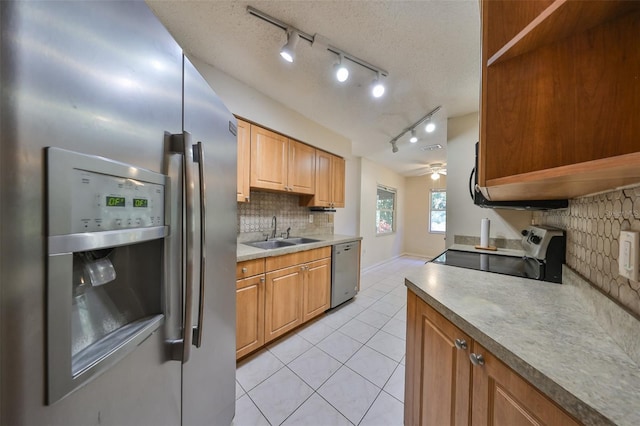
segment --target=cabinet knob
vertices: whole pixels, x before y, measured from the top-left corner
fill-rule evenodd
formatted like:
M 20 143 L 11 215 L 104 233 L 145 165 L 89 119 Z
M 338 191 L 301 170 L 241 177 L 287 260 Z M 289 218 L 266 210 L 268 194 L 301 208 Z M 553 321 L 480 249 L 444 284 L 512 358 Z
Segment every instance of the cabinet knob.
M 458 350 L 466 350 L 468 347 L 467 343 L 465 339 L 458 339 L 460 338 L 454 340 L 455 345 Z
M 476 366 L 483 366 L 485 363 L 484 357 L 480 354 L 471 353 L 469 356 L 471 363 Z
M 248 271 L 246 267 L 244 267 L 241 269 L 242 273 L 247 273 L 247 271 Z
M 249 196 L 246 196 L 245 199 L 247 202 L 251 199 L 250 198 Z
M 261 277 L 260 280 L 261 283 L 264 283 L 265 282 L 265 278 L 263 277 Z

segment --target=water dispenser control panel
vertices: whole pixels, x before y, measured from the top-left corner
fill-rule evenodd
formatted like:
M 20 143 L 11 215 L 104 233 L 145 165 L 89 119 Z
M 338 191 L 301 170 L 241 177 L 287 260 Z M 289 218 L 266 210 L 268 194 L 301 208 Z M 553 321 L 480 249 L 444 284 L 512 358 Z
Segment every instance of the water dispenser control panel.
M 131 178 L 119 177 L 78 169 L 73 169 L 71 195 L 71 233 L 93 232 L 161 226 L 165 224 L 164 211 L 164 185 L 142 181 Z

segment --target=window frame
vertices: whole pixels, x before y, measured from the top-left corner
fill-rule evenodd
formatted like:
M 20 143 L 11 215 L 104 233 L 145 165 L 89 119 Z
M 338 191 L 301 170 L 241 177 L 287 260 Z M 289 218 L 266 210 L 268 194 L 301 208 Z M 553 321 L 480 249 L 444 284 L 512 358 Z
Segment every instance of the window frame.
M 431 188 L 429 196 L 429 207 L 428 228 L 428 232 L 435 234 L 445 234 L 446 232 L 446 189 L 438 188 Z M 433 215 L 432 217 L 433 212 L 444 212 L 445 222 L 445 230 L 434 230 L 433 227 Z M 433 209 L 433 197 L 434 193 L 445 193 L 445 209 Z
M 376 236 L 380 236 L 391 235 L 396 233 L 397 203 L 397 189 L 380 184 L 377 184 L 376 189 L 376 213 L 375 228 Z M 392 209 L 380 209 L 378 205 L 378 194 L 380 190 L 393 194 L 393 205 Z M 391 212 L 391 230 L 387 232 L 379 232 L 379 219 L 381 210 L 383 212 Z

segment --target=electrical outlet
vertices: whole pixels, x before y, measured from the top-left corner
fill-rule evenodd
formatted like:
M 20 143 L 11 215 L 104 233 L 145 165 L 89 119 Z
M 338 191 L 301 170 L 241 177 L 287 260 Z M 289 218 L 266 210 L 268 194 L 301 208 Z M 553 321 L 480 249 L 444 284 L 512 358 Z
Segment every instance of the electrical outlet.
M 618 260 L 619 268 L 619 274 L 633 281 L 638 281 L 639 265 L 639 233 L 631 231 L 620 231 L 619 245 L 620 243 Z
M 314 218 L 313 214 L 310 214 L 309 217 L 309 223 L 313 223 L 314 219 Z

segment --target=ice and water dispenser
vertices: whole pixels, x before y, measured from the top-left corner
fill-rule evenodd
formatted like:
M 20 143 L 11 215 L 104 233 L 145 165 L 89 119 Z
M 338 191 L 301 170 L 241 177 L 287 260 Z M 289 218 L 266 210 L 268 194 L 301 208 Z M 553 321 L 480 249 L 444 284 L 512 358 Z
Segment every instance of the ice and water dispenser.
M 169 231 L 165 202 L 168 178 L 164 175 L 123 163 L 55 148 L 47 148 L 48 276 L 47 300 L 48 304 L 48 403 L 55 402 L 117 362 L 162 325 L 164 320 L 164 299 L 163 266 L 164 240 Z

